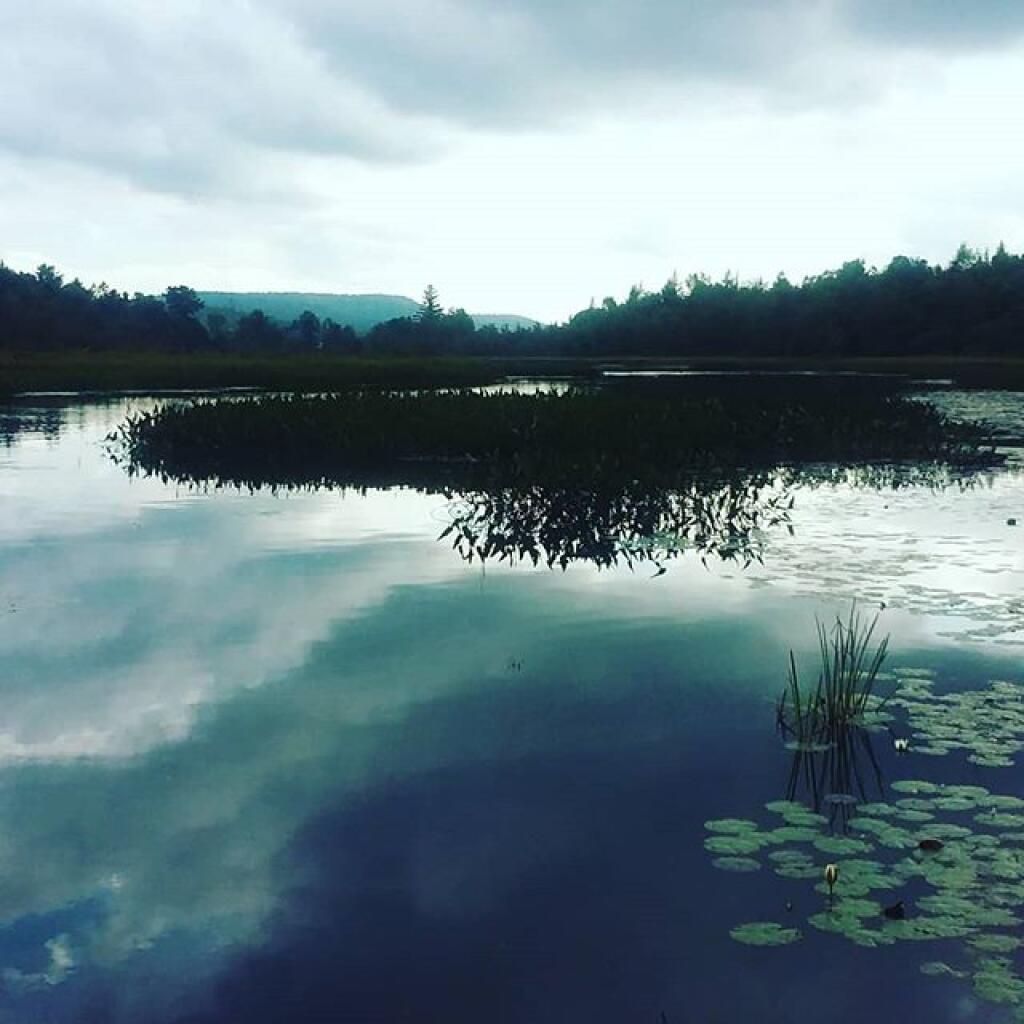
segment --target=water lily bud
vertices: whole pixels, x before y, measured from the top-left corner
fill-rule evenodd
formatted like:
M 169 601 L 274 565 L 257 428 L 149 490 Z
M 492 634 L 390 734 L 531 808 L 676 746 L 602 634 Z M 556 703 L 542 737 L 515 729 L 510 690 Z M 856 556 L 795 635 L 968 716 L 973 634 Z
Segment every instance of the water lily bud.
M 839 868 L 837 864 L 831 863 L 825 866 L 824 873 L 824 879 L 830 890 L 833 888 L 837 881 L 839 876 Z

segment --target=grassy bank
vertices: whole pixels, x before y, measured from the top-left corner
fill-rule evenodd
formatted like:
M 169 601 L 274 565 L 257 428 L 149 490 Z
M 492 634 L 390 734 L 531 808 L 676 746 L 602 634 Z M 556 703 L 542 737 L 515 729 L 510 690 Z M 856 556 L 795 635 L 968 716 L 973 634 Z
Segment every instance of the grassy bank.
M 0 353 L 0 396 L 25 391 L 90 391 L 99 392 L 207 389 L 242 387 L 281 391 L 339 390 L 363 387 L 406 388 L 455 387 L 494 383 L 509 375 L 592 377 L 606 367 L 642 370 L 661 368 L 688 368 L 696 370 L 749 370 L 767 372 L 818 371 L 828 373 L 880 373 L 915 379 L 951 379 L 961 386 L 1024 390 L 1024 359 L 885 358 L 853 359 L 766 357 L 697 357 L 685 359 L 639 358 L 574 359 L 553 357 L 491 358 L 476 357 L 380 358 L 333 356 L 302 357 L 91 352 L 19 353 Z
M 687 359 L 685 364 L 693 369 L 720 370 L 795 371 L 808 370 L 826 373 L 862 373 L 895 375 L 915 380 L 950 380 L 961 387 L 1003 390 L 1024 390 L 1024 358 L 993 357 L 989 358 L 940 356 L 840 358 L 819 357 L 737 357 L 723 358 L 711 356 Z
M 574 361 L 554 359 L 513 360 L 473 358 L 371 358 L 336 356 L 283 357 L 279 356 L 193 355 L 68 352 L 60 353 L 0 353 L 0 396 L 26 391 L 81 391 L 100 392 L 220 389 L 229 387 L 287 391 L 345 390 L 355 388 L 419 388 L 475 386 L 496 382 L 511 374 L 557 375 L 581 370 Z

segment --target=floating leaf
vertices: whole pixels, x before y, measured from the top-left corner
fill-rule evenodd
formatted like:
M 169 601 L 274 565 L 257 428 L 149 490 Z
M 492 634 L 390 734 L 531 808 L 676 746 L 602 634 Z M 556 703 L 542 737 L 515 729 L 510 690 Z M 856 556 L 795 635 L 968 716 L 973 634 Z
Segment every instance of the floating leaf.
M 823 836 L 814 840 L 813 844 L 817 849 L 829 854 L 838 855 L 845 855 L 858 853 L 869 852 L 873 849 L 872 845 L 862 840 L 851 838 L 835 836 Z
M 977 814 L 974 819 L 977 823 L 999 828 L 1012 829 L 1024 826 L 1024 815 L 1006 812 L 993 811 Z
M 705 840 L 704 845 L 706 850 L 711 853 L 732 856 L 743 856 L 758 852 L 763 844 L 759 837 L 753 837 L 746 835 L 723 835 L 721 836 L 714 836 Z
M 1011 953 L 1022 945 L 1022 941 L 1015 936 L 1004 934 L 984 934 L 968 938 L 968 944 L 974 948 L 983 952 L 1002 953 Z
M 1014 974 L 1009 962 L 1000 958 L 990 958 L 982 961 L 979 968 L 973 975 L 974 991 L 979 997 L 993 1003 L 1011 1005 L 1018 1005 L 1024 997 L 1024 982 Z
M 802 936 L 800 930 L 793 928 L 785 928 L 777 923 L 769 922 L 753 922 L 738 926 L 730 931 L 730 936 L 736 941 L 744 944 L 756 946 L 778 946 L 791 944 L 799 940 Z
M 889 817 L 897 814 L 897 810 L 892 804 L 878 802 L 861 804 L 858 808 L 858 815 Z
M 756 860 L 750 858 L 734 856 L 728 856 L 717 858 L 712 861 L 712 865 L 717 869 L 741 873 L 747 873 L 760 870 L 761 864 Z
M 747 819 L 725 818 L 726 819 L 709 820 L 704 823 L 704 828 L 711 832 L 736 835 L 751 832 L 757 832 L 758 828 L 756 823 Z
M 892 783 L 890 788 L 895 792 L 911 794 L 934 794 L 940 792 L 942 787 L 934 783 L 921 780 L 899 780 Z M 907 801 L 899 801 L 901 804 Z

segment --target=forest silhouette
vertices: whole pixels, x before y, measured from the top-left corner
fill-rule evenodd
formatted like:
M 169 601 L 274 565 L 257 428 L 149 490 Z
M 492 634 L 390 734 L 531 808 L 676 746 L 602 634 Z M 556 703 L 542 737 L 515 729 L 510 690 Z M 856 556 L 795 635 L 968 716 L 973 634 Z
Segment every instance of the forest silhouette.
M 0 352 L 98 351 L 302 355 L 695 356 L 821 356 L 828 357 L 1021 355 L 1024 335 L 1024 256 L 1009 253 L 1002 244 L 992 255 L 962 245 L 948 265 L 940 266 L 899 255 L 881 270 L 856 260 L 793 284 L 782 274 L 772 283 L 692 275 L 681 282 L 674 278 L 654 292 L 635 285 L 622 302 L 610 297 L 575 314 L 565 323 L 512 331 L 491 326 L 477 327 L 463 308 L 444 309 L 433 286 L 428 286 L 418 314 L 382 322 L 363 333 L 306 311 L 290 323 L 280 323 L 259 310 L 233 315 L 205 310 L 198 293 L 186 286 L 169 287 L 162 296 L 123 293 L 102 284 L 88 288 L 76 279 L 67 283 L 53 266 L 41 265 L 35 273 L 18 272 L 0 264 Z

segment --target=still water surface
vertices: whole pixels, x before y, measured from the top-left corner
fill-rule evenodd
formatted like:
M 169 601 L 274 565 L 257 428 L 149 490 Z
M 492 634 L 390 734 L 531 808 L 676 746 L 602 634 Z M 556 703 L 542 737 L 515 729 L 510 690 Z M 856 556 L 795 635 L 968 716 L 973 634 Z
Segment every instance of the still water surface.
M 1014 951 L 980 955 L 964 935 L 869 948 L 807 923 L 828 904 L 812 878 L 779 877 L 762 849 L 749 873 L 715 868 L 705 821 L 740 817 L 770 828 L 764 804 L 786 797 L 793 757 L 775 733 L 775 709 L 790 647 L 811 670 L 815 617 L 884 604 L 879 627 L 892 635 L 889 668 L 929 671 L 935 693 L 985 690 L 993 679 L 1024 684 L 1024 478 L 1012 471 L 992 472 L 969 489 L 819 487 L 798 490 L 791 526 L 766 536 L 763 567 L 678 559 L 667 571 L 465 564 L 438 536 L 449 520 L 444 498 L 405 490 L 340 494 L 201 493 L 127 475 L 105 456 L 101 439 L 143 398 L 88 403 L 27 401 L 0 410 L 0 987 L 0 1021 L 606 1022 L 1001 1021 L 1018 1019 L 1022 957 Z M 875 734 L 863 799 L 896 801 L 891 783 L 911 778 L 978 785 L 998 794 L 1024 796 L 1023 754 L 1004 742 L 1012 768 L 968 761 L 969 750 L 898 756 L 887 731 Z M 766 921 L 801 931 L 800 941 L 778 948 L 743 945 L 729 935 L 739 924 Z M 1023 421 L 1024 396 L 997 396 L 992 414 Z M 1002 881 L 1024 888 L 1024 872 L 1006 864 Z M 815 869 L 838 856 L 808 845 Z M 925 976 L 920 965 L 938 961 L 950 970 Z M 904 706 L 891 727 L 908 733 Z

